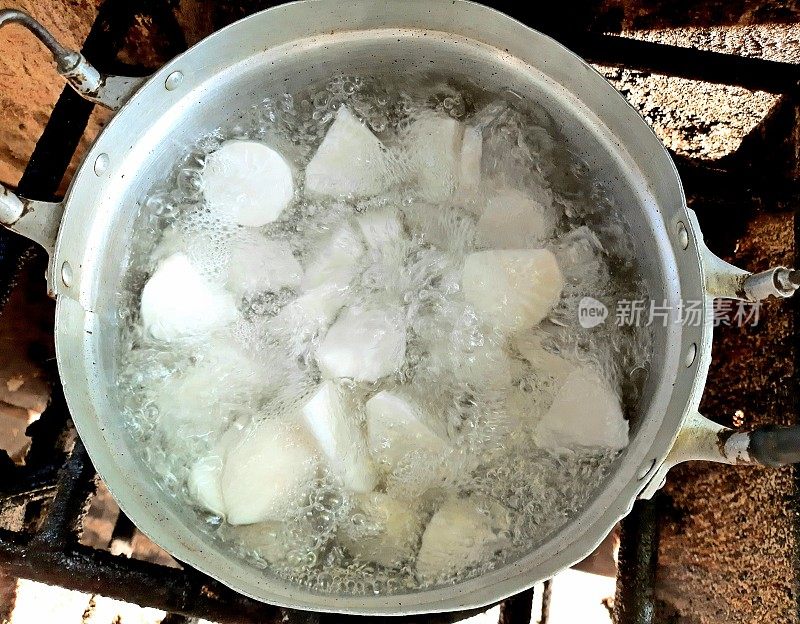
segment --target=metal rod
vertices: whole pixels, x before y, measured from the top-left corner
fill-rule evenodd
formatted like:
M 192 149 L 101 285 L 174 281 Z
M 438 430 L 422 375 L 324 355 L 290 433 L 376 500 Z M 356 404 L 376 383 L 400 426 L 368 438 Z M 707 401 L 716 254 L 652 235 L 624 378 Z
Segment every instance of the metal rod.
M 773 93 L 785 93 L 795 90 L 800 79 L 800 65 L 796 64 L 748 57 L 638 40 L 622 36 L 581 32 L 554 33 L 555 37 L 590 62 L 713 83 L 735 85 L 751 90 L 758 90 Z
M 618 567 L 617 590 L 614 605 L 614 624 L 654 624 L 654 590 L 658 550 L 658 534 L 657 511 L 659 496 L 651 500 L 640 500 L 635 504 L 631 513 L 622 521 L 621 540 Z
M 49 506 L 45 518 L 31 545 L 49 548 L 61 548 L 78 541 L 81 529 L 81 521 L 85 512 L 89 498 L 96 488 L 95 472 L 82 442 L 78 439 L 67 461 L 60 471 L 56 495 Z
M 533 594 L 535 590 L 531 589 L 520 593 L 502 602 L 500 609 L 499 624 L 530 624 L 532 619 Z
M 40 23 L 28 14 L 18 10 L 9 9 L 0 11 L 0 28 L 8 24 L 17 24 L 26 28 L 34 34 L 48 49 L 52 54 L 60 70 L 65 63 L 76 60 L 79 54 L 61 45 L 47 29 Z M 73 68 L 71 67 L 65 67 L 65 71 Z

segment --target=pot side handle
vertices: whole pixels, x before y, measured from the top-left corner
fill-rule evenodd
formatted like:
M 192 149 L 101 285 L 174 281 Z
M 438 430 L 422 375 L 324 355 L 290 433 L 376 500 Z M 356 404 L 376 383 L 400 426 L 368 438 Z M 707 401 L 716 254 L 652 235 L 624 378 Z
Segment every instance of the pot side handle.
M 47 251 L 48 255 L 52 257 L 59 227 L 63 213 L 63 203 L 38 201 L 20 198 L 0 183 L 0 224 L 13 231 L 39 244 Z
M 677 464 L 689 461 L 708 461 L 736 465 L 758 465 L 777 467 L 800 463 L 800 425 L 786 426 L 769 425 L 756 428 L 750 431 L 740 431 L 719 425 L 697 412 L 691 412 L 683 424 L 674 445 L 664 461 L 650 479 L 640 495 L 641 498 L 651 498 L 655 492 L 663 486 L 668 471 Z
M 80 53 L 63 47 L 48 30 L 27 13 L 14 9 L 0 10 L 0 28 L 9 24 L 18 24 L 28 29 L 45 45 L 52 54 L 59 74 L 64 77 L 73 89 L 84 98 L 117 111 L 144 82 L 147 78 L 103 75 Z

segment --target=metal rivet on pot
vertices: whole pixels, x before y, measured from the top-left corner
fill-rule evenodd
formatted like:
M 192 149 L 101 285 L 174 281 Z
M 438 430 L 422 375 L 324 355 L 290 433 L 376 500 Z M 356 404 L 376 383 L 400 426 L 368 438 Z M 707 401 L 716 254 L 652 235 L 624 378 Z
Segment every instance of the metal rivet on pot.
M 655 466 L 656 461 L 654 458 L 650 463 L 642 467 L 642 468 L 637 476 L 638 479 L 641 480 L 645 478 Z
M 166 78 L 165 83 L 165 88 L 170 91 L 176 89 L 181 83 L 183 79 L 183 75 L 181 71 L 174 71 Z
M 692 366 L 695 360 L 697 353 L 697 347 L 696 343 L 692 343 L 688 349 L 686 353 L 685 360 L 685 365 L 687 368 Z
M 68 287 L 72 286 L 73 278 L 73 273 L 72 268 L 69 262 L 65 261 L 62 265 L 61 270 L 61 278 L 64 285 Z
M 687 249 L 689 245 L 689 235 L 686 226 L 683 222 L 678 222 L 677 226 L 678 240 L 680 245 L 682 249 Z
M 99 176 L 103 174 L 107 170 L 110 160 L 110 159 L 107 153 L 101 153 L 96 159 L 94 165 L 94 170 L 95 174 Z

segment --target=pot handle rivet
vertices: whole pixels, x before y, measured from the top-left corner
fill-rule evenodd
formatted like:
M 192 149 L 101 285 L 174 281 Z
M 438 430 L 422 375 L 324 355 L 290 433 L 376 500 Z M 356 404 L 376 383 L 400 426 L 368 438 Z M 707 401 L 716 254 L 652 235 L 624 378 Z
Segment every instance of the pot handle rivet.
M 692 366 L 696 358 L 697 352 L 697 347 L 696 343 L 692 343 L 687 350 L 684 362 L 686 367 L 688 368 Z
M 63 283 L 66 287 L 70 287 L 73 282 L 73 271 L 71 266 L 68 261 L 64 261 L 61 268 L 61 278 Z
M 171 91 L 177 88 L 181 83 L 183 79 L 183 75 L 181 71 L 174 71 L 167 76 L 165 83 L 165 88 Z
M 687 249 L 689 245 L 689 236 L 688 231 L 685 224 L 682 221 L 677 223 L 677 228 L 678 240 L 680 245 L 683 250 Z
M 110 161 L 110 159 L 107 153 L 101 153 L 96 159 L 94 165 L 94 171 L 97 176 L 101 176 L 107 169 Z

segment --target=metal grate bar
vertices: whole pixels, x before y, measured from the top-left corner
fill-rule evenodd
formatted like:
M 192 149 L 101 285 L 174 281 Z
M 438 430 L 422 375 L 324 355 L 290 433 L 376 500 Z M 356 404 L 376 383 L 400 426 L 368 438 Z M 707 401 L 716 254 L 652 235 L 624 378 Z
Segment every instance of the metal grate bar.
M 657 497 L 653 500 L 641 500 L 635 504 L 631 513 L 622 522 L 621 545 L 619 555 L 619 568 L 615 601 L 615 624 L 654 624 L 654 587 L 657 561 L 658 539 L 657 506 Z
M 757 90 L 780 94 L 792 91 L 800 81 L 800 65 L 788 63 L 645 41 L 614 35 L 591 33 L 570 34 L 560 37 L 561 41 L 589 62 L 661 74 L 706 82 L 740 86 L 750 90 Z

